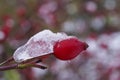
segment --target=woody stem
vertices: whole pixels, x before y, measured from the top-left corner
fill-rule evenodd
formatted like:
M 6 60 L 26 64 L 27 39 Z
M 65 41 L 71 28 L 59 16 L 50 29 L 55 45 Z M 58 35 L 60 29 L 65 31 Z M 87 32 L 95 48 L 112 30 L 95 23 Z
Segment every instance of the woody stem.
M 4 65 L 13 61 L 14 60 L 13 57 L 11 57 L 9 58 L 3 62 L 1 64 L 0 62 L 0 66 L 3 65 Z
M 13 65 L 6 66 L 2 66 L 0 67 L 0 71 L 3 71 L 12 69 L 16 69 L 18 65 L 19 64 L 11 64 Z
M 2 66 L 0 67 L 0 71 L 2 71 L 14 69 L 23 69 L 29 67 L 34 67 L 42 69 L 46 69 L 47 67 L 34 63 L 19 64 L 16 63 L 11 65 L 6 66 Z

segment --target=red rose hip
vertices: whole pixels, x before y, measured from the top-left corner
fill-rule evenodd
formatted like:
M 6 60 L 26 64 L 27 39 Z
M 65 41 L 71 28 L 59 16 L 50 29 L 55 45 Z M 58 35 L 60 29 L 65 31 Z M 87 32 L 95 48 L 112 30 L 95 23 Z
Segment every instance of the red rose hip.
M 60 41 L 57 42 L 54 47 L 54 53 L 53 53 L 56 58 L 63 60 L 70 60 L 74 58 L 78 55 L 83 51 L 87 49 L 88 45 L 84 42 L 79 41 L 77 38 L 70 38 Z

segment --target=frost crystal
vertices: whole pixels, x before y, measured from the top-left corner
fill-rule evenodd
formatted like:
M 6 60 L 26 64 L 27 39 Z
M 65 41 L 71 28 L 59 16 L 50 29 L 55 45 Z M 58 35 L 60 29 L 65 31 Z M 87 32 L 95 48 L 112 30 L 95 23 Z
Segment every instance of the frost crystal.
M 53 53 L 53 47 L 56 42 L 67 38 L 74 37 L 72 36 L 68 36 L 64 33 L 54 33 L 49 30 L 46 30 L 42 31 L 36 34 L 28 40 L 28 42 L 24 45 L 18 48 L 15 52 L 13 56 L 13 57 L 16 62 L 20 62 L 33 58 L 49 54 Z

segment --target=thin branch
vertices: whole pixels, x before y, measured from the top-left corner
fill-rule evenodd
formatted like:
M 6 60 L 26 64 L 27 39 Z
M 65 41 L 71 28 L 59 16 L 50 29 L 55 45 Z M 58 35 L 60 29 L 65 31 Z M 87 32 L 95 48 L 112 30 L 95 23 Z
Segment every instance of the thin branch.
M 19 64 L 17 67 L 17 69 L 22 69 L 30 67 L 34 67 L 42 69 L 46 69 L 47 67 L 44 66 L 36 63 L 28 63 L 24 64 Z
M 41 59 L 34 59 L 26 61 L 19 63 L 15 63 L 9 64 L 13 61 L 14 61 L 13 57 L 10 57 L 10 58 L 0 64 L 0 71 L 2 71 L 14 69 L 22 69 L 30 67 L 34 67 L 42 69 L 46 69 L 47 67 L 37 64 L 38 63 L 42 61 Z M 5 64 L 6 64 L 6 65 L 5 66 Z M 1 66 L 2 65 L 4 66 Z
M 0 67 L 0 71 L 10 70 L 13 69 L 17 69 L 18 64 L 11 64 L 13 65 L 6 66 L 2 66 Z
M 26 64 L 28 63 L 24 64 L 18 64 L 17 63 L 10 65 L 6 66 L 2 66 L 0 67 L 0 71 L 2 71 L 14 69 L 22 69 L 30 67 L 34 67 L 42 69 L 46 69 L 47 67 L 34 63 L 30 63 Z
M 0 66 L 3 65 L 7 64 L 13 61 L 14 60 L 13 57 L 11 57 L 9 58 L 3 62 L 1 64 L 0 62 Z

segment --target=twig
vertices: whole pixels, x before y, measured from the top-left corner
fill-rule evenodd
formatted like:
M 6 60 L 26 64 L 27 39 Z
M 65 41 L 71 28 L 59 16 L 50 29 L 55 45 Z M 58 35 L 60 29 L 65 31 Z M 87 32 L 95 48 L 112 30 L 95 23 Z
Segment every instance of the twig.
M 18 65 L 19 64 L 11 64 L 13 65 L 6 66 L 2 66 L 0 67 L 0 71 L 11 70 L 12 69 L 16 69 Z
M 13 57 L 11 57 L 9 58 L 3 62 L 1 64 L 0 62 L 0 66 L 3 65 L 4 65 L 13 61 L 14 60 Z
M 32 63 L 20 64 L 15 63 L 15 64 L 10 65 L 6 66 L 2 66 L 0 67 L 0 71 L 2 71 L 14 69 L 22 69 L 30 67 L 34 67 L 42 69 L 46 69 L 47 67 L 40 65 L 36 63 Z

